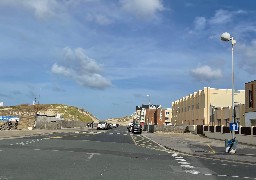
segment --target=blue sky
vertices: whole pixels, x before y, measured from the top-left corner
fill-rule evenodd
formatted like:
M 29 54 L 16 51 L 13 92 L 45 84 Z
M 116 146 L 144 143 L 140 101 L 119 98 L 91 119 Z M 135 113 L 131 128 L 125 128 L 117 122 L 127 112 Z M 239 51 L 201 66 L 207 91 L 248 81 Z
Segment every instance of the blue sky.
M 135 110 L 135 105 L 148 104 L 147 94 L 150 94 L 151 103 L 161 105 L 165 107 L 171 107 L 171 102 L 205 87 L 231 89 L 231 42 L 221 42 L 220 37 L 223 32 L 228 32 L 237 40 L 234 57 L 235 75 L 235 89 L 244 89 L 244 83 L 255 80 L 256 54 L 256 0 L 239 1 L 229 0 L 225 1 L 217 0 L 71 0 L 0 0 L 0 7 L 0 64 L 1 68 L 0 75 L 1 86 L 0 99 L 6 106 L 21 104 L 31 104 L 36 96 L 42 104 L 57 103 L 72 105 L 85 109 L 101 119 L 131 115 Z

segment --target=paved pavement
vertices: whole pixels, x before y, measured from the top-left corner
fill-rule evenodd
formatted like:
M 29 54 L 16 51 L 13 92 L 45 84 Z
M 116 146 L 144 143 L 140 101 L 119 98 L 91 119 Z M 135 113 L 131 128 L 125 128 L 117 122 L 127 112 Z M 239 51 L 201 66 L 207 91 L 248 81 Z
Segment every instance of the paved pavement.
M 193 134 L 186 134 L 164 133 L 160 132 L 152 133 L 143 132 L 143 136 L 147 137 L 159 144 L 163 146 L 164 148 L 178 152 L 185 155 L 197 157 L 202 158 L 208 158 L 210 159 L 242 163 L 255 164 L 256 162 L 256 146 L 240 144 L 238 144 L 237 150 L 235 154 L 231 154 L 225 153 L 225 141 L 221 140 L 216 140 L 201 136 Z
M 57 133 L 66 132 L 75 132 L 81 130 L 88 130 L 88 128 L 80 129 L 73 129 L 69 128 L 67 129 L 62 129 L 52 130 L 42 129 L 26 130 L 4 130 L 0 131 L 0 139 L 13 139 L 13 138 L 29 136 L 36 135 L 41 135 Z

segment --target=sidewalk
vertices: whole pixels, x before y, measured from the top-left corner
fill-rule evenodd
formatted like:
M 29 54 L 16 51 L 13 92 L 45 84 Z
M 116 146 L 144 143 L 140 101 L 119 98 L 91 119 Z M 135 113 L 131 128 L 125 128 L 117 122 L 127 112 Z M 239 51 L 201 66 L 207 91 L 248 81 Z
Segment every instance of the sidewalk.
M 68 128 L 66 129 L 60 129 L 52 130 L 42 129 L 26 130 L 6 130 L 0 131 L 0 140 L 3 139 L 14 138 L 26 136 L 38 135 L 42 135 L 55 133 L 68 132 L 74 132 L 82 130 L 79 127 L 78 129 L 74 128 Z M 84 128 L 83 130 L 88 130 L 88 128 Z
M 210 158 L 214 159 L 245 163 L 254 164 L 256 163 L 256 146 L 240 144 L 238 144 L 237 150 L 235 154 L 231 154 L 225 153 L 225 140 L 217 140 L 193 134 L 187 133 L 182 134 L 180 133 L 165 133 L 161 132 L 151 133 L 146 133 L 146 132 L 142 135 L 147 137 L 168 149 L 177 152 L 202 158 Z

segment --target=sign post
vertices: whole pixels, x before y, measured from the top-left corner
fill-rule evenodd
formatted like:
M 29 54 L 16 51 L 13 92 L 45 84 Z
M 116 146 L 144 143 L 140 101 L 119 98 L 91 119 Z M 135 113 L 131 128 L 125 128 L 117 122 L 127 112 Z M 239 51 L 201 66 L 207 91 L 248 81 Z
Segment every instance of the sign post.
M 226 152 L 229 153 L 234 154 L 236 151 L 236 149 L 238 142 L 235 137 L 231 139 L 227 139 L 225 140 L 225 144 Z M 232 130 L 232 134 L 235 134 L 235 131 L 238 131 L 239 125 L 238 127 L 238 123 L 230 123 L 230 127 L 229 128 L 231 132 Z

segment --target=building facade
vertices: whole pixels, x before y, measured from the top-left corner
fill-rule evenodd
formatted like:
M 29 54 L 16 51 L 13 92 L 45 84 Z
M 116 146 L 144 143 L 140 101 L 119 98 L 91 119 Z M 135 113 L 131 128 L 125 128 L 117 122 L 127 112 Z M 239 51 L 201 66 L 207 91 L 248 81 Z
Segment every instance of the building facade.
M 248 126 L 256 126 L 256 80 L 246 83 L 245 84 L 245 125 Z
M 161 125 L 165 124 L 165 109 L 162 108 L 161 105 L 143 105 L 141 106 L 136 106 L 136 120 L 147 125 L 147 124 L 152 125 Z
M 172 124 L 177 125 L 228 125 L 232 120 L 231 106 L 232 104 L 232 89 L 219 89 L 207 87 L 203 87 L 205 88 L 196 92 L 173 102 L 172 103 Z M 234 93 L 234 100 L 235 104 L 242 108 L 242 105 L 239 105 L 245 103 L 245 90 L 239 90 Z M 242 117 L 237 117 L 241 121 L 242 121 Z

